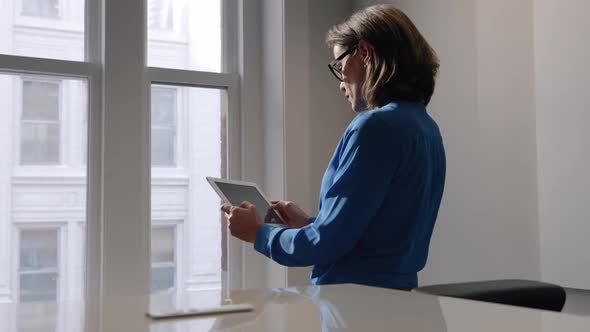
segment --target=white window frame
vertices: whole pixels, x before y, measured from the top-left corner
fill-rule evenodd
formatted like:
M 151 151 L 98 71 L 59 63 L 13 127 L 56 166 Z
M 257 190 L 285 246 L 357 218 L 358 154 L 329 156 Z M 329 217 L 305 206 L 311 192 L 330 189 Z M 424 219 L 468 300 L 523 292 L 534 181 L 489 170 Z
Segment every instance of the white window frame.
M 227 165 L 228 177 L 233 178 L 239 178 L 241 173 L 238 163 L 241 153 L 241 147 L 239 138 L 240 126 L 240 115 L 238 112 L 238 100 L 239 96 L 237 75 L 233 74 L 219 73 L 209 73 L 184 70 L 148 67 L 148 74 L 151 84 L 159 84 L 222 89 L 226 91 L 226 102 L 221 105 L 227 108 L 228 126 L 227 130 L 228 136 L 226 140 L 228 147 L 228 161 L 229 165 Z M 222 275 L 222 287 L 238 288 L 242 287 L 241 266 L 242 244 L 231 237 L 228 241 L 228 270 L 232 271 L 230 280 L 227 275 Z M 177 168 L 184 168 L 182 152 L 184 147 L 178 146 L 177 155 L 179 159 L 177 164 Z M 165 172 L 164 168 L 156 168 L 153 173 L 161 175 Z M 179 125 L 178 130 L 178 136 L 183 135 L 184 132 Z M 178 114 L 179 119 L 184 114 Z
M 109 173 L 109 177 L 103 179 L 103 212 L 102 290 L 102 294 L 145 294 L 149 292 L 150 274 L 149 234 L 150 228 L 150 196 L 151 164 L 149 156 L 151 127 L 149 106 L 151 85 L 156 84 L 216 88 L 225 90 L 227 95 L 226 103 L 228 119 L 228 176 L 234 178 L 241 179 L 241 128 L 239 78 L 234 62 L 226 61 L 224 68 L 226 73 L 215 73 L 184 70 L 147 67 L 147 45 L 146 2 L 142 0 L 129 0 L 122 6 L 118 0 L 104 0 L 105 34 L 104 38 L 106 50 L 104 62 L 107 66 L 103 80 L 105 106 L 103 171 Z M 228 262 L 231 277 L 226 275 L 222 278 L 223 287 L 242 288 L 241 260 L 243 244 L 236 239 L 229 239 Z M 237 44 L 234 33 L 224 36 L 224 46 Z M 231 22 L 237 21 L 227 17 L 223 20 L 225 31 L 234 31 Z M 118 68 L 124 69 L 128 75 L 118 75 Z M 226 14 L 238 12 L 225 6 Z M 236 5 L 235 1 L 228 0 L 225 4 Z M 123 100 L 129 102 L 124 109 L 121 104 Z M 234 53 L 225 48 L 226 54 Z
M 86 284 L 87 305 L 92 308 L 99 306 L 99 295 L 144 295 L 150 292 L 150 185 L 151 181 L 149 96 L 151 84 L 179 85 L 222 89 L 226 91 L 227 125 L 228 162 L 227 177 L 234 179 L 242 179 L 243 138 L 240 93 L 238 33 L 239 16 L 247 5 L 241 1 L 225 0 L 223 7 L 223 50 L 228 55 L 223 64 L 224 73 L 217 73 L 147 67 L 146 0 L 87 0 L 85 28 L 86 62 L 38 58 L 0 54 L 0 72 L 86 79 L 88 84 L 87 215 L 86 222 L 87 235 Z M 246 259 L 253 264 L 251 246 L 231 237 L 228 240 L 228 268 L 232 273 L 223 276 L 223 288 L 240 288 L 246 284 L 242 261 Z M 249 265 L 254 270 L 262 270 L 264 266 Z M 128 75 L 118 75 L 123 69 Z M 256 264 L 262 264 L 259 258 Z M 243 45 L 239 47 L 243 53 Z

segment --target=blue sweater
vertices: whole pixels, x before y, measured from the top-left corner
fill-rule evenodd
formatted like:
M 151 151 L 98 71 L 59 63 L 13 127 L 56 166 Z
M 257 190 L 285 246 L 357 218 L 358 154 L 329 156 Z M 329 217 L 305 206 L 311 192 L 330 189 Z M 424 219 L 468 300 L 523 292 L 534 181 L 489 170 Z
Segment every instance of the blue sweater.
M 264 224 L 259 228 L 254 245 L 255 249 L 280 264 L 287 266 L 302 266 L 315 265 L 310 278 L 313 284 L 354 283 L 391 288 L 411 288 L 417 286 L 417 273 L 425 266 L 431 237 L 443 193 L 446 163 L 442 139 L 436 122 L 428 115 L 424 106 L 418 103 L 401 102 L 388 104 L 378 109 L 364 112 L 356 116 L 345 131 L 323 177 L 320 195 L 319 212 L 316 218 L 311 218 L 309 225 L 299 229 L 283 228 Z

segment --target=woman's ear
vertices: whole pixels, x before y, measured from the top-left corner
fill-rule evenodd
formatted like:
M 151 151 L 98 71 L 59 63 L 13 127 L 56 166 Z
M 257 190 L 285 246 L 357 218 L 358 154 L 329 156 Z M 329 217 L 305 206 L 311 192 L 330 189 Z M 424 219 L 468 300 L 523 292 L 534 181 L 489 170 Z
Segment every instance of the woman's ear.
M 360 52 L 361 57 L 365 66 L 369 64 L 374 54 L 374 47 L 370 44 L 364 40 L 360 40 L 358 46 L 358 48 Z

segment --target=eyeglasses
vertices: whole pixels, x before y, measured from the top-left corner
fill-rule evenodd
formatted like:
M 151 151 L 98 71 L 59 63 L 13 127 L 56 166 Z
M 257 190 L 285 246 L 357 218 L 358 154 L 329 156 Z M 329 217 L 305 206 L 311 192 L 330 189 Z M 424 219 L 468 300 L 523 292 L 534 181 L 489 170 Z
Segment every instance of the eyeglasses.
M 328 64 L 328 66 L 333 75 L 340 81 L 343 82 L 342 66 L 341 62 L 345 57 L 349 55 L 356 50 L 357 46 L 358 45 L 354 45 L 354 46 L 350 48 L 339 56 L 334 60 Z

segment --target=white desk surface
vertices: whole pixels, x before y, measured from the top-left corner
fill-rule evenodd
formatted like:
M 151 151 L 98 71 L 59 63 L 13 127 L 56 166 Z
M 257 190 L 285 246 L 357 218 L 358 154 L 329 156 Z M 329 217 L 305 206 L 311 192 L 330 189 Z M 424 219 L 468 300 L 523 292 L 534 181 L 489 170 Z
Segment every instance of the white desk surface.
M 590 317 L 581 316 L 500 305 L 355 285 L 330 285 L 318 287 L 298 287 L 282 289 L 191 292 L 173 296 L 108 296 L 102 298 L 102 314 L 89 302 L 58 302 L 11 304 L 0 304 L 0 331 L 5 332 L 19 331 L 100 332 L 218 331 L 325 331 L 421 331 L 477 332 L 494 331 L 544 331 L 590 331 Z M 248 302 L 256 306 L 253 312 L 158 320 L 153 320 L 145 316 L 145 309 L 150 304 L 155 310 L 173 306 L 181 308 L 218 304 L 229 299 L 234 303 Z

